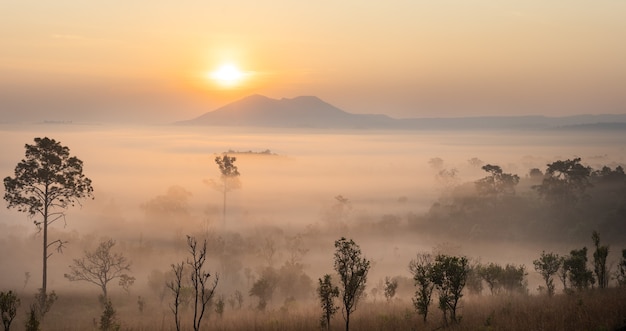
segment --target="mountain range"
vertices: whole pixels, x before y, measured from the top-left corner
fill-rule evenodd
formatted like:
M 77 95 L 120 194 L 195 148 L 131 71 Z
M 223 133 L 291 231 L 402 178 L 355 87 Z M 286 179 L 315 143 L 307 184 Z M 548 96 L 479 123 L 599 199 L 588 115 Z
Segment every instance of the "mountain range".
M 508 129 L 548 129 L 571 130 L 626 130 L 626 114 L 582 115 L 559 117 L 535 116 L 493 116 L 442 118 L 411 118 L 397 119 L 381 114 L 355 114 L 344 111 L 314 96 L 301 96 L 293 98 L 272 99 L 261 95 L 251 95 L 189 120 L 176 122 L 177 125 L 214 126 L 235 126 L 295 128 L 346 129 L 394 129 L 417 130 Z

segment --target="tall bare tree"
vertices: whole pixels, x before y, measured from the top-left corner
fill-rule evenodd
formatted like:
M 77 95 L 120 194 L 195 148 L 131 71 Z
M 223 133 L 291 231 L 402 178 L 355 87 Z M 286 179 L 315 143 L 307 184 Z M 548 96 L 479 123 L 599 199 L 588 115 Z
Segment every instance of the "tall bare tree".
M 43 232 L 43 252 L 42 283 L 41 292 L 45 301 L 47 290 L 47 266 L 48 258 L 52 255 L 47 250 L 52 246 L 56 245 L 58 251 L 62 250 L 64 242 L 58 239 L 50 242 L 48 238 L 48 226 L 61 219 L 65 222 L 65 210 L 69 207 L 80 203 L 81 199 L 93 196 L 93 190 L 90 179 L 83 174 L 83 162 L 75 156 L 70 156 L 70 149 L 51 138 L 34 138 L 35 145 L 25 144 L 25 158 L 17 164 L 13 177 L 4 178 L 5 193 L 4 198 L 8 203 L 8 208 L 15 208 L 19 211 L 28 213 L 31 218 L 40 217 L 33 221 L 36 227 Z

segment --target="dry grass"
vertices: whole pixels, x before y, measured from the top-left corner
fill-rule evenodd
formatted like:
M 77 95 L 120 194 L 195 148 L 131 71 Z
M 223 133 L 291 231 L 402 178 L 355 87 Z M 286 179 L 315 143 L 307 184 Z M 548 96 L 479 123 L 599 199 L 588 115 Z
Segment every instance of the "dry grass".
M 611 288 L 604 290 L 595 290 L 567 295 L 561 294 L 551 298 L 543 296 L 469 296 L 462 299 L 459 314 L 462 318 L 459 324 L 447 326 L 446 330 L 512 330 L 536 330 L 575 330 L 608 331 L 626 327 L 626 288 Z M 260 330 L 320 330 L 319 323 L 320 310 L 312 303 L 291 306 L 287 309 L 278 307 L 262 312 L 247 308 L 236 310 L 227 309 L 221 318 L 212 310 L 206 320 L 205 330 Z M 410 302 L 396 301 L 389 303 L 380 300 L 376 302 L 363 302 L 354 314 L 351 323 L 351 330 L 444 330 L 439 310 L 433 304 L 428 323 L 423 323 L 420 316 L 416 314 Z M 77 330 L 97 330 L 97 324 L 102 310 L 94 296 L 77 295 L 71 296 L 61 294 L 59 300 L 47 316 L 44 325 L 44 330 L 72 331 Z M 172 314 L 166 304 L 148 302 L 146 309 L 140 314 L 135 298 L 128 296 L 113 298 L 123 330 L 174 330 Z M 20 329 L 23 324 L 28 300 L 23 300 L 18 317 L 14 323 L 14 329 Z M 344 322 L 339 312 L 332 322 L 332 330 L 344 330 Z M 191 325 L 187 322 L 184 330 L 191 330 Z M 191 321 L 191 316 L 186 316 L 184 321 Z

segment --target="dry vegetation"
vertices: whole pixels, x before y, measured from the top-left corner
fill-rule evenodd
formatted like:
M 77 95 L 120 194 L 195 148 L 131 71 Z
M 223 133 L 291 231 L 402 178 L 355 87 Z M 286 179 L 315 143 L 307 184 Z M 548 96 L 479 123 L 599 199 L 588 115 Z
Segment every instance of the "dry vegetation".
M 463 297 L 460 313 L 463 318 L 459 324 L 449 326 L 447 330 L 616 330 L 626 327 L 626 288 L 610 288 L 605 290 L 593 290 L 569 295 L 559 294 L 551 298 L 537 295 L 494 296 L 488 295 Z M 206 322 L 206 330 L 320 330 L 319 324 L 320 310 L 311 303 L 309 304 L 278 308 L 262 312 L 246 308 L 234 310 L 227 306 L 222 318 L 212 311 Z M 390 303 L 381 299 L 377 302 L 362 302 L 354 315 L 353 330 L 433 330 L 441 327 L 441 314 L 434 309 L 428 323 L 423 323 L 408 300 L 395 300 Z M 93 295 L 78 294 L 74 295 L 63 294 L 45 319 L 45 330 L 62 330 L 69 331 L 96 330 L 102 309 Z M 156 302 L 147 302 L 143 312 L 139 311 L 136 297 L 132 295 L 118 295 L 115 300 L 118 320 L 124 330 L 174 330 L 173 317 L 166 304 L 160 305 Z M 338 314 L 332 322 L 332 330 L 343 330 L 343 320 Z M 25 314 L 20 313 L 14 324 L 18 330 L 24 323 Z M 22 307 L 27 306 L 29 302 L 23 301 Z M 189 318 L 185 329 L 190 329 Z

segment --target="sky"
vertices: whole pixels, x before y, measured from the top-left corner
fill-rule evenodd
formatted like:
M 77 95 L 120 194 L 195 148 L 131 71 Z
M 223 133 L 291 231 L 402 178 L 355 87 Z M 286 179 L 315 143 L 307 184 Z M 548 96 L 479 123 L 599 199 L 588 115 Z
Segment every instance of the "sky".
M 189 119 L 254 93 L 276 98 L 314 95 L 351 113 L 383 113 L 397 118 L 536 114 L 553 116 L 626 112 L 626 2 L 621 0 L 581 1 L 577 0 L 529 1 L 492 0 L 384 1 L 299 1 L 277 0 L 269 2 L 245 0 L 217 1 L 112 0 L 106 1 L 60 0 L 53 1 L 1 0 L 0 5 L 0 122 L 32 122 L 51 121 L 163 123 Z M 238 79 L 230 84 L 217 82 L 214 73 L 226 63 L 238 68 Z

